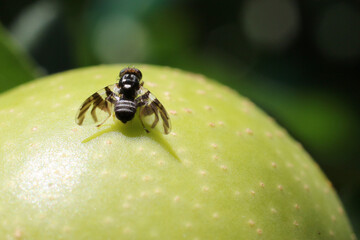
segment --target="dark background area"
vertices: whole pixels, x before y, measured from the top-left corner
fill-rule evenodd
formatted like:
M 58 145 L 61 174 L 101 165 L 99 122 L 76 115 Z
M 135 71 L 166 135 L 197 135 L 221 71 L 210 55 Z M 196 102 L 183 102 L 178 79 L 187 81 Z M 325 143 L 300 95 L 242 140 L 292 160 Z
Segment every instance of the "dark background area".
M 249 0 L 245 1 L 163 0 L 135 0 L 129 1 L 107 0 L 52 1 L 30 0 L 15 1 L 0 0 L 0 21 L 18 43 L 35 61 L 43 75 L 80 67 L 99 64 L 136 62 L 171 66 L 203 74 L 222 82 L 248 97 L 277 120 L 295 139 L 299 140 L 318 163 L 332 182 L 345 206 L 356 234 L 360 236 L 360 195 L 359 94 L 358 83 L 360 79 L 360 2 L 356 0 L 341 1 L 333 0 Z M 19 84 L 18 82 L 1 80 L 0 93 Z

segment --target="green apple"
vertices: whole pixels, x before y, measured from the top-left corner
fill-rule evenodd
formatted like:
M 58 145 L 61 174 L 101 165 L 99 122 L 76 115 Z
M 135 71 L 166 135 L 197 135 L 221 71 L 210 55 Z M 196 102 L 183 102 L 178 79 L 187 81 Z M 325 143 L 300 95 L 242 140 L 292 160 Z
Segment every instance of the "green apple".
M 303 148 L 269 117 L 250 101 L 230 89 L 200 75 L 169 68 L 145 65 L 136 66 L 142 71 L 145 85 L 160 101 L 168 111 L 172 122 L 172 132 L 165 136 L 155 129 L 146 134 L 137 118 L 125 124 L 112 117 L 100 129 L 92 125 L 79 126 L 74 123 L 75 115 L 82 102 L 93 93 L 106 86 L 115 83 L 119 72 L 125 66 L 113 65 L 79 69 L 49 76 L 18 87 L 0 96 L 0 239 L 227 239 L 289 239 L 293 240 L 330 239 L 356 239 L 341 204 L 330 182 Z

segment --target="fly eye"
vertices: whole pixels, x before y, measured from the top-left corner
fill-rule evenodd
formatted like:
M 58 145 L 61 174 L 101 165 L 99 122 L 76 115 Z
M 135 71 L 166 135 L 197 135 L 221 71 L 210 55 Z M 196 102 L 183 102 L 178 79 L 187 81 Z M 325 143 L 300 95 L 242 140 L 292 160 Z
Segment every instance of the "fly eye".
M 136 75 L 139 79 L 140 81 L 142 78 L 142 74 L 140 70 L 138 70 L 137 72 L 136 70 Z
M 125 68 L 121 70 L 119 74 L 119 76 L 121 79 L 124 75 L 127 69 L 128 68 Z

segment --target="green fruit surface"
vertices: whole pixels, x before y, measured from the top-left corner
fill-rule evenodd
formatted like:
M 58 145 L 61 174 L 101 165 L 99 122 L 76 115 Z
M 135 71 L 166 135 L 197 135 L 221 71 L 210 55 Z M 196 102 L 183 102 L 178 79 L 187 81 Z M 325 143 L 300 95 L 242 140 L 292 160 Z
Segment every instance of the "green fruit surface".
M 168 111 L 172 121 L 172 133 L 165 136 L 155 130 L 148 134 L 142 129 L 138 117 L 124 125 L 116 119 L 110 119 L 100 129 L 93 126 L 77 126 L 74 121 L 75 115 L 81 103 L 94 92 L 116 81 L 118 73 L 124 66 L 114 65 L 87 68 L 60 73 L 25 84 L 0 96 L 0 239 L 199 239 L 263 239 L 270 240 L 355 239 L 345 212 L 332 186 L 316 164 L 297 142 L 252 103 L 232 90 L 202 76 L 170 68 L 141 65 L 136 66 L 142 71 L 145 85 L 162 103 Z

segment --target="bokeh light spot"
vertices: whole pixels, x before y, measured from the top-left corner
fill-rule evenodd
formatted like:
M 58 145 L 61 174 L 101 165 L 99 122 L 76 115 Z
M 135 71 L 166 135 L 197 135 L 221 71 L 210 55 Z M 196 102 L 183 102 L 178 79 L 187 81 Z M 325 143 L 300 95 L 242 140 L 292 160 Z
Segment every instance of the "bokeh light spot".
M 111 15 L 102 19 L 95 25 L 92 36 L 92 41 L 94 52 L 97 57 L 100 61 L 105 63 L 126 62 L 141 62 L 145 58 L 146 52 L 147 35 L 143 27 L 138 22 L 133 19 L 117 15 Z
M 59 8 L 58 4 L 54 1 L 38 1 L 26 8 L 22 11 L 17 19 L 12 23 L 11 30 L 12 34 L 20 43 L 23 46 L 27 49 L 32 49 L 43 36 L 48 29 L 55 21 L 59 14 Z
M 241 16 L 241 21 L 243 25 L 244 32 L 246 36 L 255 46 L 272 50 L 280 50 L 286 48 L 291 42 L 297 34 L 299 27 L 299 17 L 298 8 L 294 1 L 290 0 L 253 0 L 245 2 Z

